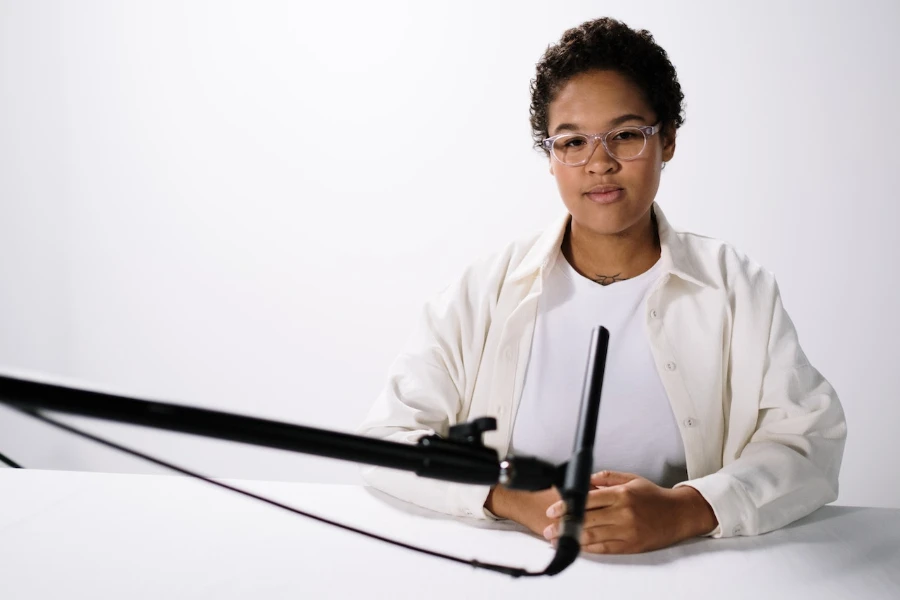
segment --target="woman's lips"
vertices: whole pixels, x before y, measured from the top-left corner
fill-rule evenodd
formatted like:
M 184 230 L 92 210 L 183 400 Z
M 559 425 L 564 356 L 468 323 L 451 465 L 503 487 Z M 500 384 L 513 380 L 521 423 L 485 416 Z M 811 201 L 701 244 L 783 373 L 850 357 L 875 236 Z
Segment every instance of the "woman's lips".
M 591 200 L 599 204 L 609 204 L 620 200 L 624 195 L 624 190 L 620 189 L 604 192 L 590 192 L 585 195 Z

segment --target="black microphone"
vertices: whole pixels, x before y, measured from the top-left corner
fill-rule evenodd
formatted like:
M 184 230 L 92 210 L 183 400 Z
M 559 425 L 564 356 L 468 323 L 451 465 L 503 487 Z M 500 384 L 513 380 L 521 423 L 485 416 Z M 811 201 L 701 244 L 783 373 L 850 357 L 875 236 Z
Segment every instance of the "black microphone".
M 580 551 L 580 538 L 584 518 L 586 501 L 593 467 L 593 450 L 609 341 L 609 332 L 603 325 L 593 328 L 579 415 L 579 420 L 572 457 L 566 468 L 561 493 L 567 509 L 560 522 L 560 535 L 557 541 L 557 550 L 553 559 L 544 572 L 549 575 L 555 575 L 564 569 L 576 559 Z

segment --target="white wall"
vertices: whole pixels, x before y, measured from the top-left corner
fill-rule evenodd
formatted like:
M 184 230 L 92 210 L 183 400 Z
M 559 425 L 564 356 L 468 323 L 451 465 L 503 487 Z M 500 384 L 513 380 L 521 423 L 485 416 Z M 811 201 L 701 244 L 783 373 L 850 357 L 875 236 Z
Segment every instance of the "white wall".
M 845 406 L 850 430 L 842 474 L 841 503 L 900 507 L 898 372 L 892 341 L 900 336 L 900 294 L 895 281 L 897 202 L 893 181 L 900 157 L 898 62 L 900 5 L 895 2 L 536 2 L 359 3 L 235 2 L 0 2 L 0 366 L 69 377 L 120 392 L 343 430 L 353 430 L 371 404 L 422 303 L 476 258 L 541 227 L 563 208 L 543 157 L 530 149 L 528 83 L 540 54 L 568 27 L 605 13 L 651 31 L 676 65 L 687 99 L 687 120 L 657 197 L 676 226 L 728 240 L 774 271 L 809 358 L 837 388 Z M 213 474 L 249 478 L 357 482 L 355 466 L 289 454 L 81 420 L 92 429 Z M 142 463 L 72 439 L 0 408 L 0 451 L 34 468 L 153 471 Z M 484 134 L 506 138 L 508 150 L 494 162 L 479 160 L 474 142 Z M 342 157 L 323 155 L 314 141 L 334 135 L 347 141 Z

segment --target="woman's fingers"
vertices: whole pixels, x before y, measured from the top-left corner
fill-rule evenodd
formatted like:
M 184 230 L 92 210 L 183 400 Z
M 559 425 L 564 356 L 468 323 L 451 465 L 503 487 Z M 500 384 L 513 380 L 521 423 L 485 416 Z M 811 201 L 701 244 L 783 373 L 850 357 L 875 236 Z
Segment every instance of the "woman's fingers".
M 636 552 L 625 542 L 620 540 L 610 540 L 608 541 L 595 543 L 588 545 L 582 546 L 581 551 L 586 553 L 603 554 L 628 554 Z
M 591 509 L 586 511 L 583 523 L 583 530 L 594 528 L 614 526 L 621 526 L 624 524 L 628 524 L 628 520 L 618 510 L 608 508 L 602 509 Z M 554 521 L 544 529 L 543 534 L 546 539 L 553 539 L 559 536 L 560 532 L 560 526 L 558 521 Z
M 603 508 L 612 506 L 622 497 L 622 489 L 615 488 L 603 488 L 590 490 L 587 496 L 586 501 L 585 508 L 589 510 Z M 553 518 L 561 517 L 566 511 L 565 502 L 561 500 L 549 506 L 546 513 L 548 517 Z
M 634 474 L 612 471 L 605 470 L 593 474 L 590 481 L 592 485 L 599 486 L 607 486 L 622 485 L 640 477 Z
M 624 527 L 617 525 L 605 525 L 601 526 L 593 527 L 583 529 L 580 539 L 580 543 L 583 548 L 598 544 L 607 544 L 613 542 L 624 542 L 628 540 L 628 531 Z

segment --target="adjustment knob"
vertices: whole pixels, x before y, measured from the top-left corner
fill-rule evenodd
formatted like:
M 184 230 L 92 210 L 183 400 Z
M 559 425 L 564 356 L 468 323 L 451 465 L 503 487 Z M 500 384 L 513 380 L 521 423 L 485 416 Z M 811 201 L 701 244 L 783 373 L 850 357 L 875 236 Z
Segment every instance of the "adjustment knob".
M 486 432 L 496 430 L 497 426 L 497 420 L 493 417 L 482 417 L 472 421 L 459 424 L 450 427 L 448 433 L 449 439 L 466 443 L 482 445 L 482 434 Z

